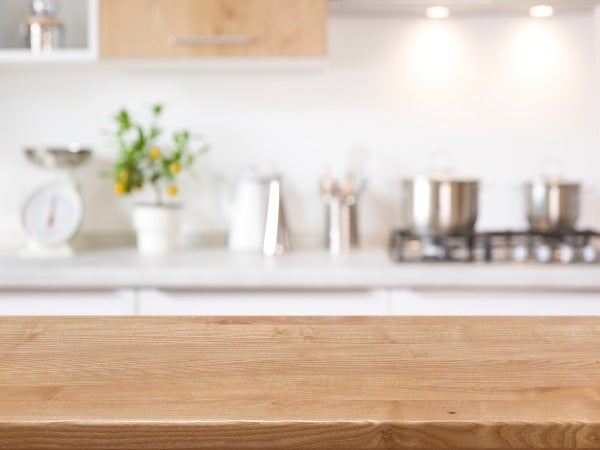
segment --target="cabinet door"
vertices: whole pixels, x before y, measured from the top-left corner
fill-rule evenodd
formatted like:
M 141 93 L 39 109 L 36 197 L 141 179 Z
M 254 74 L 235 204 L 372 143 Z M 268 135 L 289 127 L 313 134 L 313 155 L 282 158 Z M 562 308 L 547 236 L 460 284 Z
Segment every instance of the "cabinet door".
M 139 310 L 141 315 L 187 315 L 210 316 L 326 316 L 386 315 L 387 311 L 387 295 L 385 291 L 362 292 L 207 292 L 182 291 L 142 290 L 139 294 Z
M 566 316 L 581 316 L 600 315 L 600 294 L 586 293 L 527 292 L 457 291 L 398 290 L 392 293 L 391 312 L 395 315 L 420 316 Z
M 0 315 L 9 316 L 87 316 L 110 315 L 132 315 L 135 311 L 135 293 L 131 290 L 123 290 L 121 291 L 40 291 L 0 291 Z
M 326 45 L 326 0 L 101 0 L 101 53 L 104 58 L 173 58 L 198 57 L 271 57 L 324 56 Z

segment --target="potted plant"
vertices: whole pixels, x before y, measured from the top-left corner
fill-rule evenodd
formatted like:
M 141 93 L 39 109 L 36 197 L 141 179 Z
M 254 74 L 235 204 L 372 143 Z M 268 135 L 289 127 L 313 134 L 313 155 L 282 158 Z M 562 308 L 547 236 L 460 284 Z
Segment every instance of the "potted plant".
M 191 169 L 198 157 L 207 152 L 207 146 L 199 142 L 200 138 L 193 135 L 187 130 L 176 130 L 167 141 L 163 139 L 163 130 L 158 123 L 163 111 L 163 105 L 154 105 L 151 109 L 151 116 L 148 126 L 136 121 L 126 109 L 121 109 L 114 118 L 117 126 L 115 135 L 119 150 L 119 156 L 113 168 L 114 193 L 120 196 L 132 194 L 143 189 L 151 191 L 153 202 L 136 204 L 133 210 L 133 223 L 137 236 L 138 251 L 143 254 L 165 254 L 177 248 L 181 222 L 182 210 L 181 204 L 172 201 L 179 193 L 178 181 L 181 174 Z

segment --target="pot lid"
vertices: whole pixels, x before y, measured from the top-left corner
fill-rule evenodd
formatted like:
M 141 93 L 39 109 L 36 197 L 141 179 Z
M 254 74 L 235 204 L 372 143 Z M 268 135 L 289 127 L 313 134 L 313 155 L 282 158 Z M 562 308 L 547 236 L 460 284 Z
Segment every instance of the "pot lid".
M 576 186 L 581 183 L 570 179 L 565 176 L 564 163 L 558 156 L 549 156 L 543 163 L 539 176 L 532 181 L 532 183 L 548 185 L 563 186 Z
M 480 183 L 480 180 L 474 177 L 466 177 L 454 175 L 448 176 L 440 176 L 434 175 L 423 174 L 412 177 L 403 179 L 404 182 L 411 182 L 422 181 L 444 183 L 444 182 L 453 183 Z

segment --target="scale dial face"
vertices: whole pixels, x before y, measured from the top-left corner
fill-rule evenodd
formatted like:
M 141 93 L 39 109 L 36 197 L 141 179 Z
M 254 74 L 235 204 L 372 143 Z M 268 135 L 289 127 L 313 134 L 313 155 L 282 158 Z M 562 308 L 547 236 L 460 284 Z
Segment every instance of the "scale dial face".
M 66 244 L 76 235 L 81 225 L 83 214 L 82 199 L 74 186 L 69 183 L 58 183 L 45 186 L 35 192 L 29 197 L 24 206 L 22 219 L 24 228 L 30 238 L 43 246 L 52 247 Z

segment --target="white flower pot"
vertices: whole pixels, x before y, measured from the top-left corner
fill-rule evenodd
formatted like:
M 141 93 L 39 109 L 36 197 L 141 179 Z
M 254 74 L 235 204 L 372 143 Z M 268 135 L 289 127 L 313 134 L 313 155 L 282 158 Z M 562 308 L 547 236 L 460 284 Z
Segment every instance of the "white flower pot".
M 135 205 L 133 212 L 133 223 L 137 236 L 137 246 L 139 254 L 150 255 L 160 255 L 175 251 L 178 247 L 181 224 L 182 208 L 179 206 Z

